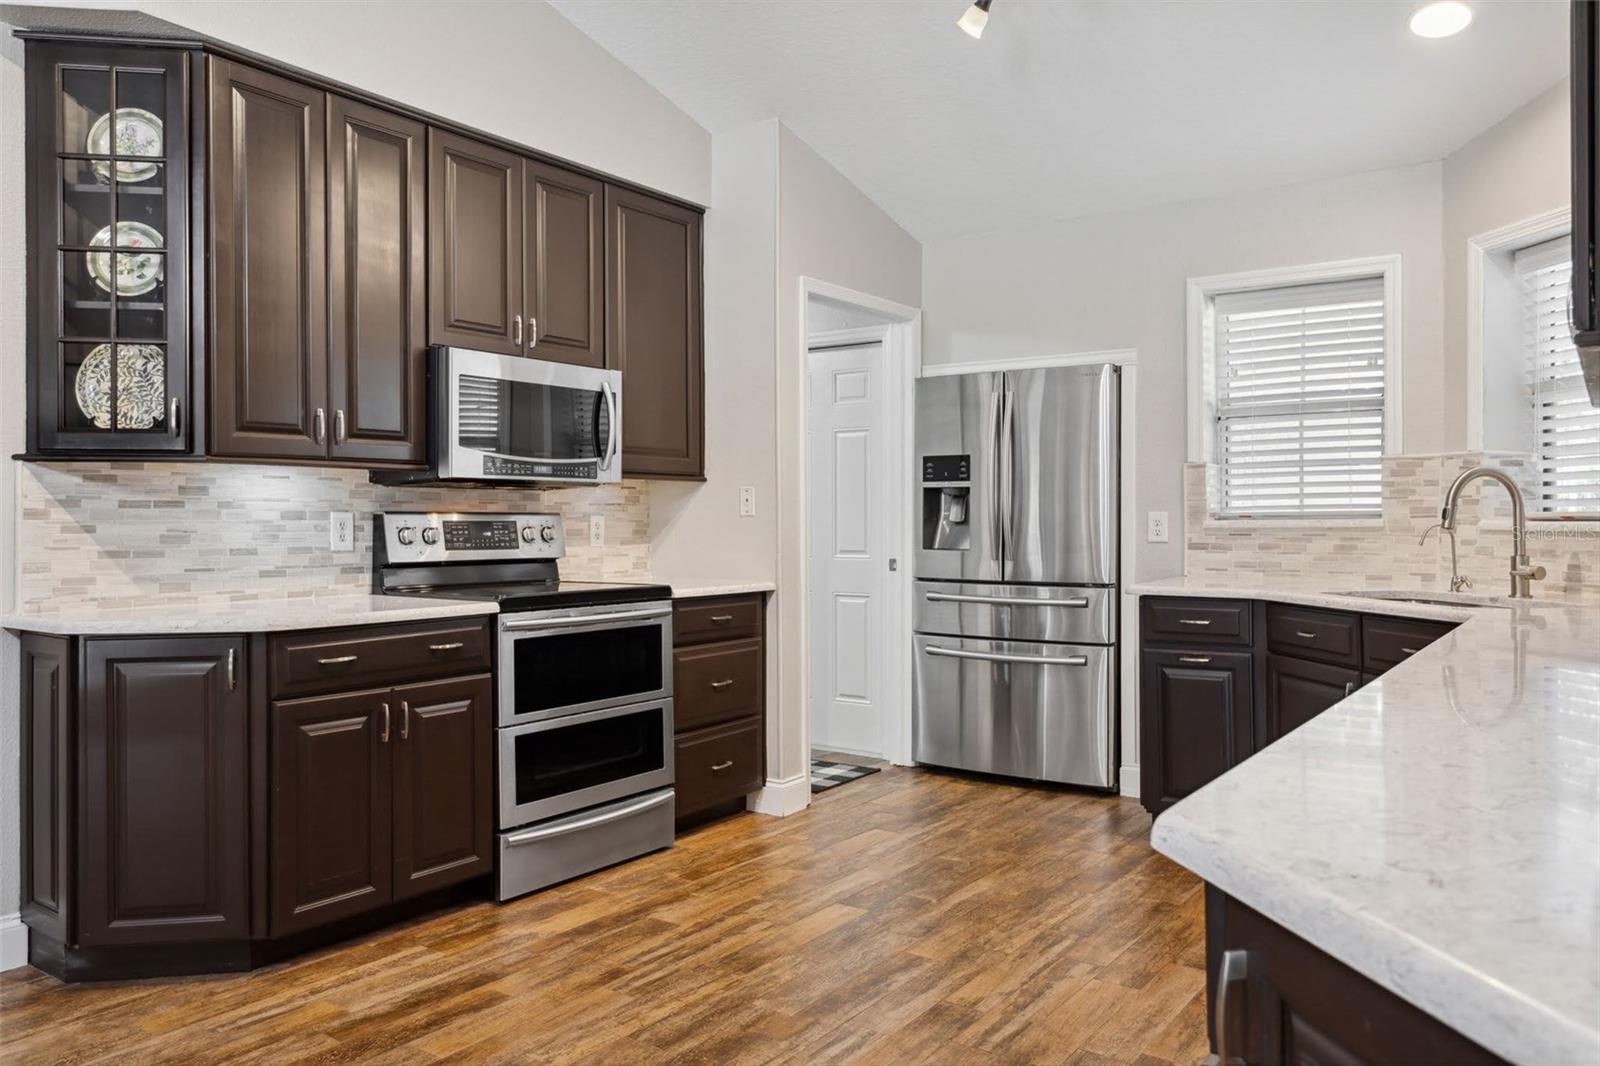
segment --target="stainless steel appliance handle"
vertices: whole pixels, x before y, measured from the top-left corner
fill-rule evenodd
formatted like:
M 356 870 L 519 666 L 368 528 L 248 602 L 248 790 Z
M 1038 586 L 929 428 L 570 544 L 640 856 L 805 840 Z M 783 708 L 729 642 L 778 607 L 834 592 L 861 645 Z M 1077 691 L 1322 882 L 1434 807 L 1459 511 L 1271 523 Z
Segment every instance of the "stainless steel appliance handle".
M 992 557 L 998 562 L 1001 558 L 1002 545 L 1000 483 L 1000 442 L 1003 378 L 997 378 L 991 401 L 991 445 L 992 449 L 990 467 L 990 530 Z
M 628 806 L 561 825 L 531 830 L 509 836 L 504 840 L 507 846 L 516 846 L 531 843 L 614 822 L 674 800 L 674 792 L 667 791 L 650 797 Z
M 929 592 L 924 595 L 927 602 L 947 602 L 1015 606 L 1085 608 L 1089 606 L 1089 599 L 1085 597 L 1076 597 L 1064 599 L 1029 599 Z
M 609 469 L 615 456 L 619 428 L 615 394 L 609 383 L 604 380 L 601 384 L 602 393 L 605 399 L 608 413 L 607 438 L 603 458 L 600 464 L 600 469 Z
M 1014 538 L 1012 526 L 1012 517 L 1014 466 L 1013 444 L 1014 418 L 1013 391 L 1009 385 L 1005 385 L 1003 398 L 1004 412 L 1004 424 L 1001 438 L 1002 444 L 1001 464 L 1003 488 L 1003 500 L 1000 513 L 1001 529 L 1001 546 L 1003 557 L 1009 555 Z
M 671 607 L 646 610 L 564 617 L 559 618 L 517 619 L 507 620 L 501 624 L 506 631 L 518 631 L 573 626 L 607 622 L 640 620 L 663 617 L 671 614 Z
M 1223 953 L 1217 985 L 1217 995 L 1213 1018 L 1217 1052 L 1205 1060 L 1206 1066 L 1242 1066 L 1245 1060 L 1241 1057 L 1231 1056 L 1229 1052 L 1229 1012 L 1230 988 L 1246 980 L 1248 953 L 1241 949 L 1231 949 Z
M 1087 656 L 1031 656 L 1009 655 L 997 653 L 974 652 L 933 645 L 924 647 L 925 654 L 932 656 L 985 661 L 990 662 L 1027 664 L 1034 665 L 1086 666 L 1088 662 Z

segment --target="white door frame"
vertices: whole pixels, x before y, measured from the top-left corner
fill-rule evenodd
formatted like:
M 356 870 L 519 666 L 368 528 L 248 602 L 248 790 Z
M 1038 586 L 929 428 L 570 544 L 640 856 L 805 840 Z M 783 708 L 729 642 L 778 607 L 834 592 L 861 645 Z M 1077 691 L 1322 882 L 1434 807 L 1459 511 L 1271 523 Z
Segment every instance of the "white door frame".
M 885 439 L 890 442 L 892 483 L 901 486 L 899 506 L 891 508 L 888 537 L 889 554 L 899 565 L 888 575 L 885 620 L 889 653 L 874 664 L 888 717 L 885 722 L 885 757 L 892 763 L 908 766 L 911 760 L 911 655 L 892 652 L 910 649 L 912 522 L 916 482 L 913 432 L 914 385 L 921 372 L 921 310 L 813 278 L 800 277 L 799 345 L 807 381 L 811 347 L 877 341 L 882 342 L 887 399 L 884 410 L 887 421 Z M 807 760 L 811 744 L 811 594 L 813 581 L 809 516 L 800 525 L 806 585 L 800 606 L 802 639 L 798 669 L 801 691 L 800 705 Z M 859 308 L 892 320 L 884 325 L 812 334 L 806 328 L 812 295 Z M 800 461 L 803 496 L 808 506 L 813 494 L 808 449 L 802 448 Z M 804 425 L 809 436 L 813 419 L 810 390 L 806 389 Z

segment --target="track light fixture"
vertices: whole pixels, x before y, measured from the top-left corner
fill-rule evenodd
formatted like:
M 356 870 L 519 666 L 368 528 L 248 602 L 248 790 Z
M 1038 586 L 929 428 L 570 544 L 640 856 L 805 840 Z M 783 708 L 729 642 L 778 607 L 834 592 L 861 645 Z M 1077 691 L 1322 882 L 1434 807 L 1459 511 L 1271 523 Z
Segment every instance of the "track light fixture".
M 974 0 L 957 22 L 958 27 L 975 39 L 980 39 L 988 19 L 988 13 L 992 0 Z

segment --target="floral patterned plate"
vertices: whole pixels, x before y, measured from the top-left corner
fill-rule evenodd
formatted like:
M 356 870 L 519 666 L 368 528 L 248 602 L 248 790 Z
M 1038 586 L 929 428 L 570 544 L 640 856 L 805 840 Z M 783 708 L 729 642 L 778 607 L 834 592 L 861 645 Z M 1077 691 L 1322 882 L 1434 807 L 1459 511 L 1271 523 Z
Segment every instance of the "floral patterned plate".
M 163 153 L 163 125 L 159 117 L 144 109 L 126 107 L 115 110 L 116 154 L 120 156 L 146 156 L 161 157 Z M 159 161 L 119 159 L 114 163 L 117 181 L 134 182 L 148 180 L 160 171 Z M 91 127 L 86 140 L 86 150 L 89 154 L 102 155 L 112 154 L 111 139 L 113 115 L 109 113 L 100 117 Z M 94 168 L 101 178 L 110 180 L 113 162 L 101 160 L 93 163 Z
M 122 297 L 135 297 L 149 292 L 161 282 L 164 272 L 164 256 L 156 253 L 120 251 L 116 255 L 115 294 Z M 162 235 L 150 226 L 136 222 L 118 222 L 116 226 L 117 245 L 122 248 L 161 248 L 165 244 Z M 104 291 L 112 293 L 111 252 L 86 252 L 89 274 Z M 112 242 L 112 227 L 108 225 L 95 234 L 90 243 L 94 247 L 109 247 Z
M 121 345 L 117 358 L 117 429 L 151 429 L 163 417 L 165 410 L 165 361 L 162 349 L 155 345 Z M 79 408 L 98 429 L 110 429 L 112 344 L 100 344 L 90 351 L 77 372 L 74 391 Z

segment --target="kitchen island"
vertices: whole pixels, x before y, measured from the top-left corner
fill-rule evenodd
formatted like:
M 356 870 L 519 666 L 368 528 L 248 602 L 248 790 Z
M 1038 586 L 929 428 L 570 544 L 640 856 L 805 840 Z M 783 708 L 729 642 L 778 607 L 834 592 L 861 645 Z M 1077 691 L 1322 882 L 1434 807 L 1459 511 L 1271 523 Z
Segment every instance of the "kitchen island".
M 1134 585 L 1133 595 L 1257 601 L 1460 622 L 1455 629 L 1173 805 L 1153 823 L 1152 846 L 1203 878 L 1213 890 L 1207 921 L 1220 917 L 1217 892 L 1265 918 L 1497 1057 L 1525 1063 L 1600 1063 L 1600 603 L 1555 600 L 1477 608 L 1408 603 L 1321 592 L 1296 586 L 1168 580 Z

